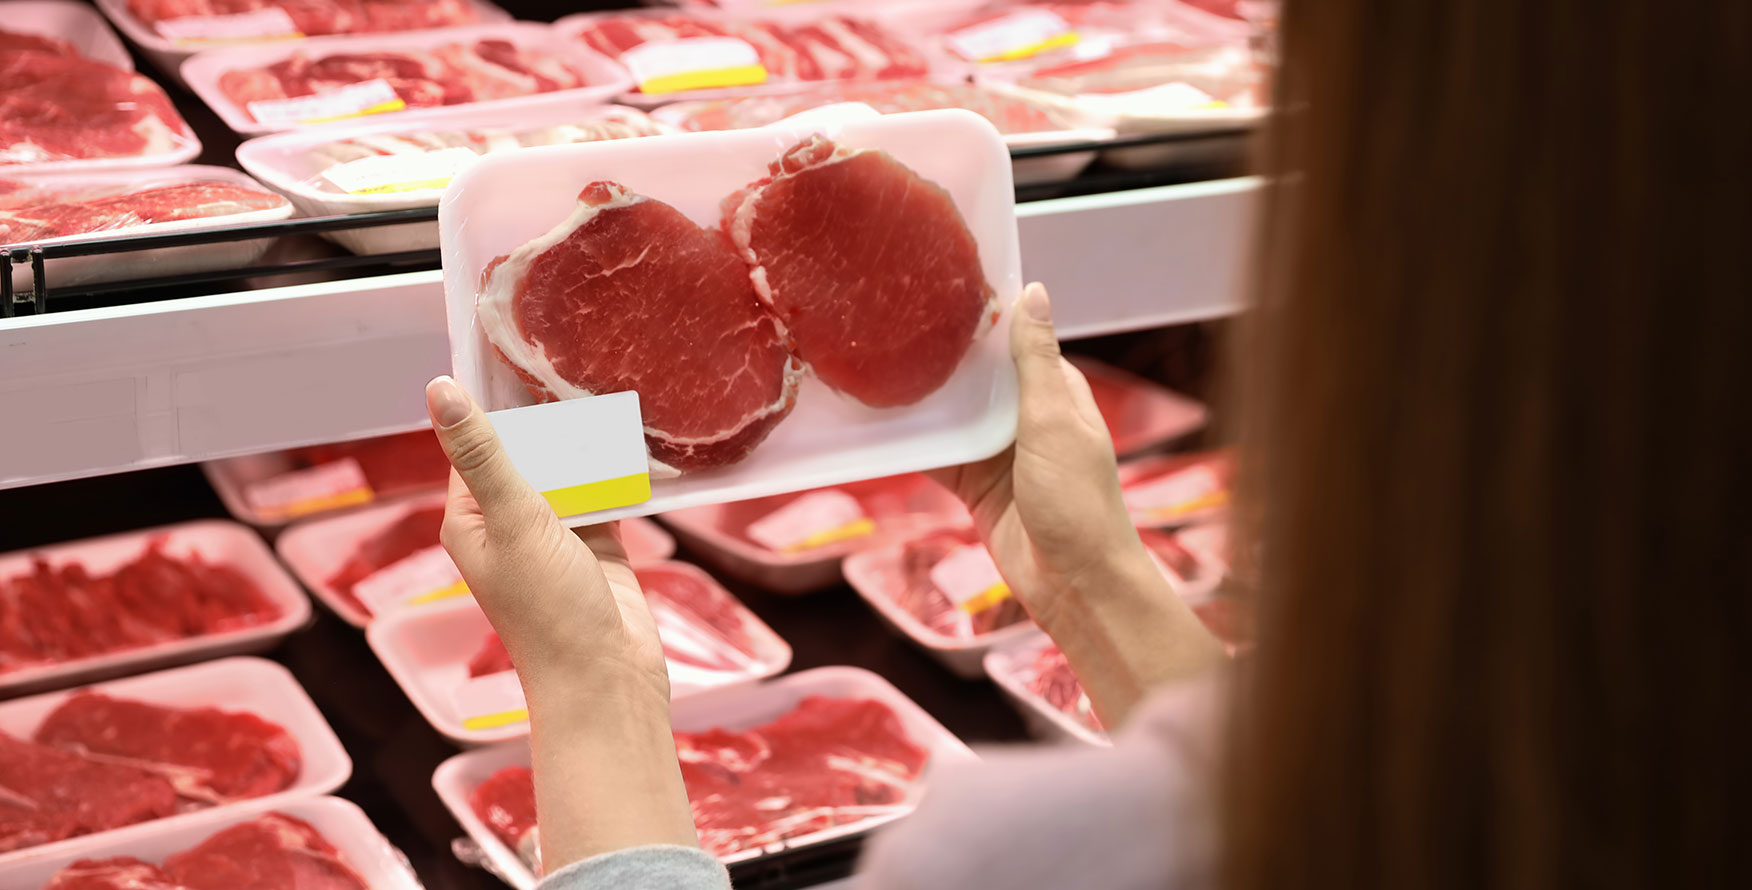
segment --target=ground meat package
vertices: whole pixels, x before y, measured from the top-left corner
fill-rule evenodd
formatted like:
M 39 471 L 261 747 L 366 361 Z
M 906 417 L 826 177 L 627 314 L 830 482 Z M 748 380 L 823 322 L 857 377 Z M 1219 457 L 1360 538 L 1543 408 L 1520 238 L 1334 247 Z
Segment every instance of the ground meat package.
M 527 715 L 509 656 L 473 598 L 459 597 L 416 608 L 403 608 L 380 617 L 367 627 L 367 641 L 391 675 L 436 730 L 460 744 L 473 745 L 515 738 L 528 732 Z M 653 613 L 668 661 L 672 695 L 677 701 L 707 690 L 717 692 L 778 674 L 791 663 L 791 647 L 704 571 L 685 563 L 666 561 L 635 566 Z
M 286 196 L 305 214 L 315 216 L 351 214 L 436 206 L 451 178 L 478 156 L 530 147 L 654 135 L 670 130 L 640 111 L 624 106 L 586 106 L 564 93 L 534 95 L 516 107 L 482 109 L 472 105 L 424 109 L 317 128 L 305 128 L 257 137 L 237 147 L 237 160 L 246 170 Z M 355 253 L 366 254 L 438 248 L 438 225 L 426 222 L 326 233 L 328 237 Z
M 296 887 L 300 890 L 421 890 L 422 885 L 403 854 L 384 837 L 355 803 L 335 797 L 320 796 L 285 802 L 269 811 L 216 811 L 78 841 L 57 852 L 0 865 L 0 886 L 10 890 L 114 890 L 125 887 L 146 890 L 236 890 L 240 888 Z
M 633 440 L 626 480 L 648 483 L 649 501 L 569 502 L 558 494 L 599 480 L 539 478 L 528 462 L 519 465 L 571 525 L 796 491 L 962 463 L 996 453 L 1013 440 L 1017 389 L 1002 318 L 1022 288 L 1008 153 L 990 122 L 968 111 L 941 110 L 857 120 L 833 127 L 784 126 L 561 146 L 481 159 L 453 181 L 439 210 L 454 376 L 492 413 L 516 461 L 521 448 L 595 448 L 597 427 L 582 433 L 576 418 L 623 399 L 569 403 L 581 396 L 636 392 L 640 420 L 613 428 Z
M 215 656 L 265 650 L 310 619 L 310 603 L 255 532 L 231 521 L 202 520 L 0 554 L 0 695 L 42 690 Z
M 203 473 L 231 514 L 239 520 L 264 529 L 276 529 L 293 520 L 310 518 L 419 492 L 442 491 L 447 483 L 451 465 L 430 430 L 417 431 L 243 456 L 202 463 Z
M 315 705 L 285 667 L 257 658 L 238 656 L 77 689 L 0 702 L 0 743 L 9 749 L 0 768 L 0 852 L 0 863 L 83 848 L 99 837 L 137 835 L 208 820 L 220 812 L 261 809 L 335 790 L 350 776 L 351 760 Z
M 737 754 L 736 737 L 785 720 L 815 717 L 823 747 L 837 746 L 850 756 L 836 759 L 850 775 L 825 774 L 818 778 L 831 787 L 875 788 L 900 792 L 893 803 L 841 807 L 834 812 L 792 813 L 777 805 L 760 825 L 738 824 L 727 800 L 701 795 L 707 782 L 689 784 L 697 824 L 702 825 L 702 843 L 728 865 L 751 861 L 778 849 L 798 848 L 865 833 L 910 812 L 932 769 L 975 759 L 975 755 L 940 723 L 883 678 L 856 667 L 823 667 L 675 703 L 671 721 L 678 736 L 696 740 L 683 753 L 683 763 L 709 772 L 721 761 L 734 777 Z M 439 766 L 432 780 L 439 797 L 480 847 L 493 871 L 519 890 L 531 890 L 539 879 L 533 862 L 507 841 L 506 835 L 523 834 L 521 847 L 533 852 L 534 838 L 527 824 L 534 811 L 522 792 L 530 762 L 527 744 L 515 742 L 459 754 Z M 477 800 L 477 791 L 495 779 L 500 795 Z M 916 779 L 896 786 L 890 778 L 909 773 Z M 840 824 L 813 830 L 825 815 Z M 792 795 L 774 792 L 772 804 L 784 804 Z M 916 781 L 921 754 L 926 778 Z M 692 774 L 684 765 L 684 780 Z
M 841 582 L 840 564 L 846 556 L 937 528 L 964 525 L 970 520 L 958 497 L 920 474 L 908 474 L 822 489 L 684 509 L 663 514 L 661 518 L 690 548 L 713 566 L 772 593 L 801 595 Z
M 361 598 L 368 593 L 377 604 L 384 598 L 429 601 L 467 594 L 465 589 L 452 589 L 459 578 L 444 569 L 444 560 L 430 551 L 438 547 L 445 494 L 434 492 L 334 516 L 300 522 L 286 529 L 274 542 L 280 558 L 316 597 L 344 620 L 359 628 L 371 622 L 375 610 Z M 621 521 L 622 540 L 633 563 L 644 564 L 665 560 L 674 554 L 675 540 L 651 519 L 639 518 Z
M 190 87 L 238 134 L 262 134 L 349 119 L 401 113 L 409 109 L 466 105 L 478 109 L 519 107 L 542 95 L 562 95 L 576 100 L 580 109 L 598 104 L 626 90 L 630 78 L 621 67 L 577 42 L 563 40 L 546 26 L 530 23 L 505 23 L 390 34 L 324 37 L 266 45 L 207 50 L 189 59 L 181 70 Z
M 192 231 L 282 220 L 292 216 L 292 204 L 239 171 L 222 167 L 189 165 L 150 170 L 121 170 L 10 176 L 0 171 L 0 244 L 45 244 Z M 271 238 L 213 244 L 158 248 L 95 256 L 47 258 L 44 271 L 51 287 L 67 287 L 145 277 L 185 274 L 250 265 L 271 245 Z M 27 265 L 15 270 L 15 287 L 30 287 L 33 277 Z

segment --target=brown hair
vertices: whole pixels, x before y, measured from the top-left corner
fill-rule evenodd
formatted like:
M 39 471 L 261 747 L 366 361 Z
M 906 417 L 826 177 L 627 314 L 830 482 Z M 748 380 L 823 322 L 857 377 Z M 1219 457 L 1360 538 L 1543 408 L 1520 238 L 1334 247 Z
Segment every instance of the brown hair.
M 1256 303 L 1240 346 L 1244 517 L 1259 543 L 1259 645 L 1241 682 L 1224 816 L 1226 889 L 1752 887 L 1752 655 L 1752 244 L 1748 244 L 1752 3 L 1668 4 L 1645 0 L 1288 0 L 1281 33 L 1284 62 L 1266 167 L 1273 176 Z

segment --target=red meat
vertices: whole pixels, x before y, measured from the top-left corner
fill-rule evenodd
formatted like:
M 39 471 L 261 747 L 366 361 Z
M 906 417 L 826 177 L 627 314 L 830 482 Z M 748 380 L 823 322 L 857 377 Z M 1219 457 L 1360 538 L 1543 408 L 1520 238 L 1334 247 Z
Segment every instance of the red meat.
M 881 151 L 848 149 L 814 135 L 771 164 L 770 175 L 725 201 L 723 226 L 751 267 L 757 293 L 780 319 L 797 355 L 827 384 L 873 407 L 909 405 L 934 392 L 952 375 L 983 325 L 994 318 L 994 293 L 983 274 L 978 247 L 949 194 Z
M 0 28 L 0 54 L 28 51 L 43 52 L 57 55 L 78 56 L 78 51 L 71 43 L 41 34 L 16 32 Z
M 226 712 L 213 708 L 177 709 L 118 699 L 90 691 L 72 696 L 46 718 L 37 731 L 35 741 L 113 762 L 123 763 L 165 776 L 182 796 L 214 803 L 261 796 L 287 788 L 297 778 L 302 758 L 296 742 L 284 728 L 249 713 Z
M 510 656 L 500 637 L 495 633 L 489 633 L 476 653 L 468 664 L 469 674 L 471 678 L 489 675 L 514 669 Z
M 367 607 L 353 594 L 353 588 L 366 577 L 413 554 L 438 544 L 444 510 L 440 504 L 410 511 L 381 532 L 365 540 L 328 582 L 347 601 L 363 611 Z
M 612 58 L 640 45 L 709 36 L 730 36 L 751 44 L 768 73 L 768 82 L 906 78 L 922 77 L 930 71 L 927 62 L 909 44 L 885 28 L 867 20 L 843 16 L 820 16 L 803 23 L 785 24 L 769 21 L 710 21 L 680 14 L 658 16 L 644 15 L 607 16 L 595 20 L 578 35 L 581 41 Z
M 471 808 L 493 832 L 519 853 L 526 861 L 537 862 L 537 819 L 532 770 L 526 767 L 510 767 L 496 772 L 471 792 L 469 799 Z
M 98 762 L 55 748 L 22 741 L 0 731 L 0 853 L 167 816 L 176 812 L 176 793 L 171 784 L 158 775 L 130 766 Z
M 188 890 L 185 886 L 174 881 L 157 866 L 132 857 L 116 857 L 102 860 L 79 860 L 60 870 L 42 890 Z
M 164 91 L 146 76 L 77 55 L 27 50 L 0 52 L 0 165 L 84 159 L 135 157 L 168 153 L 193 136 Z
M 479 20 L 474 7 L 466 0 L 129 0 L 128 8 L 135 18 L 149 25 L 169 19 L 231 15 L 269 8 L 284 9 L 300 32 L 307 35 L 400 31 L 472 24 Z
M 632 193 L 614 183 L 596 182 L 583 189 L 576 212 L 550 232 L 496 261 L 485 272 L 476 314 L 490 342 L 537 399 L 550 400 L 632 390 L 639 392 L 648 449 L 659 470 L 692 471 L 727 465 L 745 458 L 792 409 L 801 370 L 785 348 L 777 325 L 763 309 L 740 259 L 722 234 L 702 229 L 670 205 Z
M 338 851 L 316 829 L 304 821 L 279 813 L 270 813 L 215 834 L 196 847 L 165 859 L 164 872 L 191 890 L 368 890 L 366 883 L 340 858 Z
M 986 633 L 1026 620 L 1028 616 L 1018 600 L 1012 597 L 972 615 L 959 610 L 936 585 L 930 575 L 932 569 L 960 547 L 978 542 L 977 534 L 968 529 L 932 533 L 903 544 L 898 577 L 884 579 L 893 586 L 890 593 L 893 602 L 937 633 L 954 638 L 966 638 Z
M 950 108 L 968 109 L 988 118 L 1003 134 L 1025 133 L 1068 129 L 1072 124 L 1044 106 L 974 84 L 937 84 L 918 81 L 824 85 L 794 92 L 748 96 L 684 104 L 680 126 L 693 131 L 734 129 L 763 126 L 813 108 L 840 102 L 861 102 L 884 114 Z
M 0 243 L 19 243 L 65 236 L 109 231 L 154 223 L 239 214 L 286 206 L 285 198 L 262 190 L 220 181 L 197 181 L 153 186 L 134 191 L 96 195 L 69 193 L 14 206 L 0 207 Z
M 1026 688 L 1052 706 L 1082 723 L 1086 728 L 1099 732 L 1104 728 L 1062 651 L 1049 641 L 1039 652 L 1028 670 L 1029 678 L 1026 683 Z

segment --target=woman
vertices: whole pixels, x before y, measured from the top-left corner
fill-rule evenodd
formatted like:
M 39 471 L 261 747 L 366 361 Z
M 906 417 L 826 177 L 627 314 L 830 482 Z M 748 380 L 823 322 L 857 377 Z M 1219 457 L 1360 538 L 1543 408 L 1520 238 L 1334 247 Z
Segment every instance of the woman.
M 1391 888 L 1752 887 L 1743 805 L 1752 795 L 1746 668 L 1752 644 L 1752 425 L 1752 303 L 1744 222 L 1752 128 L 1744 110 L 1752 3 L 1682 11 L 1643 2 L 1290 0 L 1282 22 L 1283 51 L 1259 278 L 1236 361 L 1242 474 L 1239 519 L 1259 616 L 1257 653 L 1233 672 L 1143 558 L 1118 502 L 1111 451 L 1082 380 L 1058 358 L 1045 291 L 1031 286 L 1011 329 L 1024 409 L 1014 450 L 988 463 L 947 472 L 1019 598 L 1061 645 L 1119 741 L 1113 751 L 1017 751 L 934 777 L 919 811 L 874 843 L 861 879 L 870 888 L 1039 887 Z M 697 848 L 669 738 L 666 677 L 651 621 L 611 528 L 566 532 L 503 458 L 481 413 L 443 378 L 427 389 L 434 422 L 456 468 L 443 539 L 519 666 L 529 701 L 547 888 L 724 888 L 724 871 Z

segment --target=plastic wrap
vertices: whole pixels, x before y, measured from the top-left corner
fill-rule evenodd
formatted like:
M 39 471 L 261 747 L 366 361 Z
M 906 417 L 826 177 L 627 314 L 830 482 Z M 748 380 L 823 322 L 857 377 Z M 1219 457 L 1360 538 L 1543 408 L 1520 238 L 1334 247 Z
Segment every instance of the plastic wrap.
M 346 781 L 352 765 L 343 747 L 301 687 L 282 666 L 256 658 L 230 658 L 106 683 L 75 692 L 46 694 L 0 703 L 0 743 L 12 750 L 0 763 L 0 772 L 13 771 L 0 784 L 32 804 L 0 820 L 0 850 L 0 862 L 27 857 L 49 857 L 99 841 L 98 828 L 153 812 L 153 803 L 170 802 L 161 819 L 111 827 L 116 835 L 162 830 L 235 810 L 256 809 L 333 790 Z M 42 843 L 24 847 L 17 843 L 33 828 Z M 63 807 L 81 801 L 76 813 Z M 0 801 L 0 814 L 12 806 Z M 94 787 L 83 780 L 104 780 Z
M 0 555 L 0 692 L 40 689 L 198 658 L 261 649 L 303 624 L 309 617 L 309 603 L 255 534 L 240 525 L 219 521 L 198 521 Z
M 236 157 L 246 170 L 285 195 L 306 215 L 337 215 L 436 206 L 450 178 L 472 160 L 458 148 L 476 156 L 521 148 L 659 134 L 669 130 L 639 111 L 621 106 L 582 107 L 574 97 L 542 94 L 515 108 L 483 109 L 473 106 L 431 109 L 316 128 L 287 131 L 254 138 L 239 146 Z M 353 252 L 364 254 L 438 248 L 439 238 L 435 222 L 331 232 L 327 235 Z
M 651 498 L 643 503 L 565 510 L 570 525 L 795 491 L 978 459 L 1001 450 L 1014 435 L 1015 381 L 999 319 L 1021 288 L 1008 155 L 989 121 L 952 109 L 846 122 L 828 134 L 800 125 L 583 144 L 480 159 L 453 182 L 439 211 L 455 376 L 490 411 L 626 390 L 638 392 Z M 712 283 L 710 295 L 665 286 L 672 277 Z M 581 274 L 590 287 L 556 288 Z M 846 301 L 838 307 L 803 305 L 817 299 Z M 559 413 L 528 412 L 531 425 Z M 541 325 L 539 318 L 591 320 Z M 905 237 L 868 238 L 868 230 Z
M 726 863 L 755 860 L 779 850 L 801 848 L 865 833 L 910 812 L 924 783 L 918 780 L 921 767 L 973 760 L 974 754 L 932 717 L 879 676 L 857 668 L 825 667 L 790 675 L 774 681 L 677 702 L 672 715 L 702 844 Z M 530 814 L 520 803 L 529 760 L 528 746 L 520 742 L 460 754 L 440 765 L 432 780 L 439 797 L 485 852 L 494 869 L 519 890 L 529 890 L 536 884 L 537 863 L 518 854 L 518 846 L 533 852 L 535 839 L 527 829 Z M 750 815 L 736 804 L 746 799 L 717 777 L 742 774 L 771 790 L 774 804 L 787 798 L 821 803 L 819 808 L 764 809 Z M 737 766 L 738 751 L 772 728 L 800 745 L 771 751 L 767 763 L 792 765 L 792 770 L 745 773 Z M 825 773 L 838 781 L 787 785 L 788 774 L 818 779 Z M 475 808 L 477 790 L 502 773 L 499 779 Z M 819 719 L 815 727 L 801 726 L 806 715 Z
M 190 87 L 238 134 L 266 133 L 346 119 L 398 113 L 417 108 L 459 106 L 516 108 L 541 95 L 565 95 L 587 108 L 625 90 L 630 80 L 623 69 L 579 43 L 562 39 L 544 26 L 524 22 L 399 33 L 317 38 L 274 45 L 207 50 L 189 59 L 181 70 Z
M 276 528 L 292 520 L 313 517 L 419 491 L 442 489 L 448 481 L 450 466 L 434 435 L 427 430 L 209 461 L 201 468 L 230 513 L 237 519 L 262 528 Z
M 170 886 L 192 890 L 230 890 L 241 887 L 321 886 L 322 890 L 420 890 L 421 885 L 404 856 L 379 833 L 362 810 L 349 801 L 325 796 L 286 802 L 271 813 L 218 811 L 175 823 L 165 822 L 82 840 L 53 855 L 36 856 L 0 866 L 0 885 L 10 890 L 39 890 L 60 876 L 64 887 L 75 880 L 106 881 L 95 886 L 153 887 Z
M 1090 385 L 1093 397 L 1107 425 L 1117 453 L 1127 455 L 1165 444 L 1196 431 L 1205 425 L 1208 414 L 1204 405 L 1148 380 L 1083 356 L 1072 356 L 1068 359 L 1082 372 Z
M 527 718 L 513 682 L 505 684 L 510 698 L 494 699 L 503 709 L 469 714 L 471 700 L 462 688 L 473 680 L 509 673 L 510 662 L 483 613 L 471 599 L 461 598 L 416 609 L 403 609 L 381 617 L 366 628 L 369 644 L 418 709 L 441 734 L 466 745 L 506 740 L 528 733 Z M 791 647 L 704 572 L 683 562 L 658 562 L 636 567 L 663 638 L 673 696 L 679 700 L 697 692 L 752 682 L 782 672 L 791 660 Z M 495 682 L 471 686 L 491 692 Z
M 6 52 L 37 49 L 55 52 L 68 52 L 123 69 L 133 70 L 133 61 L 126 48 L 104 20 L 89 4 L 75 0 L 10 0 L 5 4 L 6 20 L 0 26 L 0 49 Z
M 1034 631 L 993 648 L 984 655 L 983 664 L 986 673 L 1017 707 L 1035 735 L 1048 739 L 1069 739 L 1092 745 L 1108 746 L 1109 740 L 1085 693 L 1061 652 L 1045 633 Z

